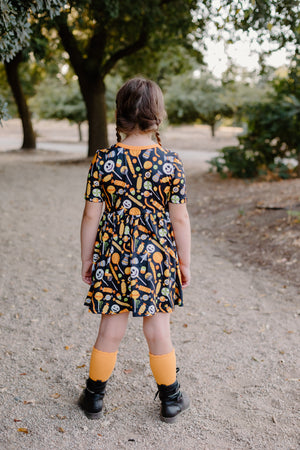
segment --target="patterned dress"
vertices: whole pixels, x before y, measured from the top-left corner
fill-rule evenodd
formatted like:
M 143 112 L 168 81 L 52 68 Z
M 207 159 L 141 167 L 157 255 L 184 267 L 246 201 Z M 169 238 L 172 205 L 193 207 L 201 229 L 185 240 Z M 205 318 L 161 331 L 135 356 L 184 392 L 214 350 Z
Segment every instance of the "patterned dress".
M 184 173 L 182 163 L 176 153 L 169 151 L 154 143 L 152 147 L 136 147 L 118 143 L 110 148 L 97 151 L 90 166 L 86 188 L 85 199 L 92 202 L 105 202 L 105 210 L 100 222 L 95 243 L 91 285 L 85 303 L 94 314 L 115 314 L 127 311 L 132 311 L 133 316 L 150 316 L 160 312 L 171 313 L 175 305 L 183 306 L 181 280 L 176 246 L 168 209 L 168 203 L 186 203 L 186 198 Z

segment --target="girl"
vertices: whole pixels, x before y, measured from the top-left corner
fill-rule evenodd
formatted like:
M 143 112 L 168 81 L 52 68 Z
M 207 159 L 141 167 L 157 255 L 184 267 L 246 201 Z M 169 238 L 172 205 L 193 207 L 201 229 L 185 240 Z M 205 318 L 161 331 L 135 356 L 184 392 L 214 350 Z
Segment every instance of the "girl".
M 165 114 L 163 97 L 160 88 L 152 81 L 140 78 L 134 78 L 125 83 L 118 93 L 116 100 L 116 119 L 117 143 L 108 149 L 97 151 L 90 167 L 85 196 L 86 200 L 81 229 L 82 278 L 90 287 L 85 303 L 93 314 L 101 314 L 100 328 L 91 356 L 89 375 L 86 385 L 78 403 L 89 419 L 99 418 L 102 408 L 106 384 L 115 366 L 119 345 L 125 333 L 129 314 L 143 317 L 143 331 L 149 347 L 150 365 L 157 384 L 161 404 L 161 419 L 166 422 L 173 423 L 177 415 L 189 407 L 189 397 L 180 391 L 176 376 L 176 358 L 170 335 L 170 314 L 176 305 L 182 306 L 182 288 L 190 283 L 190 227 L 186 204 L 185 182 L 182 164 L 177 154 L 161 147 L 158 128 Z M 155 132 L 158 144 L 150 138 Z M 123 141 L 120 132 L 126 136 Z

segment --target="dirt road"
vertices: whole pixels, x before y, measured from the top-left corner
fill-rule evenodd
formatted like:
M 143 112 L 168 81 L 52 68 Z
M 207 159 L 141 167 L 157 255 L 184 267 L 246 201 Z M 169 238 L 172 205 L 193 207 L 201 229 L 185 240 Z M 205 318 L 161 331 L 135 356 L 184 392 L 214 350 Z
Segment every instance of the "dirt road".
M 121 345 L 116 368 L 108 385 L 103 420 L 90 422 L 75 405 L 88 373 L 89 356 L 97 330 L 99 318 L 88 313 L 82 304 L 86 289 L 80 278 L 79 227 L 83 204 L 82 196 L 89 163 L 59 164 L 44 161 L 57 158 L 46 153 L 27 155 L 1 153 L 0 157 L 1 271 L 0 285 L 1 305 L 1 424 L 0 447 L 7 450 L 80 449 L 84 450 L 145 449 L 255 449 L 290 450 L 299 448 L 299 347 L 299 294 L 294 284 L 255 265 L 238 265 L 226 256 L 226 247 L 198 230 L 199 217 L 192 215 L 193 241 L 192 259 L 193 283 L 185 292 L 185 307 L 176 310 L 172 318 L 172 335 L 180 368 L 179 381 L 192 398 L 192 407 L 173 426 L 158 421 L 159 401 L 154 399 L 156 387 L 149 367 L 147 349 L 139 319 L 130 319 L 127 333 Z M 186 158 L 187 183 L 195 179 L 195 172 L 203 177 L 203 165 L 190 164 Z M 195 192 L 190 201 L 195 201 Z

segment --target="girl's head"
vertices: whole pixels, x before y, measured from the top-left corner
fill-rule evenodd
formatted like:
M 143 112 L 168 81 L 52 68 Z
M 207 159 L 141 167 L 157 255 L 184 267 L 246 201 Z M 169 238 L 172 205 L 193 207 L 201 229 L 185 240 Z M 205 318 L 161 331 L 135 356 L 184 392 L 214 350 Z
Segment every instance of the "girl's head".
M 158 85 L 153 81 L 142 78 L 133 78 L 125 83 L 120 89 L 117 94 L 116 101 L 116 126 L 118 143 L 121 139 L 120 132 L 128 135 L 135 131 L 150 132 L 155 132 L 159 145 L 160 139 L 158 131 L 159 126 L 166 114 L 164 107 L 164 101 L 162 92 Z

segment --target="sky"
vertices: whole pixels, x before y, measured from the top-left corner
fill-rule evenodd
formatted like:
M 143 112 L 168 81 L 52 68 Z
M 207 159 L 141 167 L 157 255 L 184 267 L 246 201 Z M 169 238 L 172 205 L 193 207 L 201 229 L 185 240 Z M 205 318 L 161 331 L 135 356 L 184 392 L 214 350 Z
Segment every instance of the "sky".
M 238 32 L 240 40 L 232 44 L 228 44 L 225 48 L 225 39 L 220 41 L 214 41 L 211 39 L 206 39 L 207 51 L 204 51 L 204 61 L 207 65 L 209 70 L 217 77 L 219 78 L 228 66 L 229 61 L 229 57 L 235 65 L 244 67 L 251 71 L 259 68 L 259 52 L 262 50 L 269 51 L 277 48 L 275 43 L 270 43 L 266 40 L 263 45 L 259 45 L 256 40 L 256 35 L 249 33 L 249 35 L 243 32 Z M 267 64 L 276 68 L 288 64 L 289 60 L 289 54 L 286 48 L 274 52 L 265 59 Z
M 250 71 L 259 68 L 259 63 L 258 65 L 259 58 L 258 54 L 250 51 L 250 47 L 247 43 L 239 42 L 235 44 L 231 44 L 230 48 L 225 51 L 223 42 L 209 44 L 207 52 L 205 52 L 204 60 L 207 65 L 209 70 L 217 77 L 219 78 L 228 66 L 228 55 L 236 65 L 244 67 Z M 284 65 L 288 63 L 288 55 L 285 49 L 277 51 L 265 59 L 267 64 L 276 68 Z

